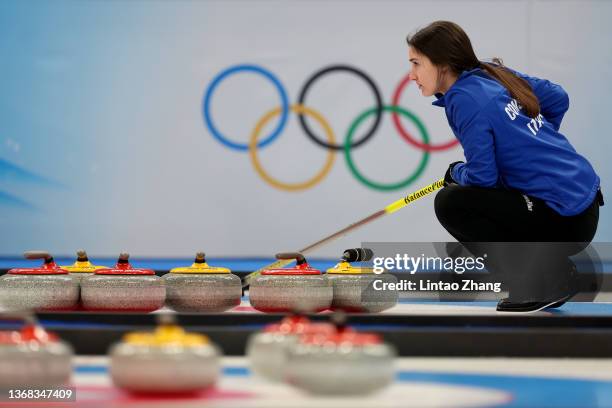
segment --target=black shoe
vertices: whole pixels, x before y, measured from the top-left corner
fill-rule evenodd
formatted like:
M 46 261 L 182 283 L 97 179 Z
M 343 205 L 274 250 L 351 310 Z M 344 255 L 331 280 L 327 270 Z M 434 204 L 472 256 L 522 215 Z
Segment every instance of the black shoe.
M 549 308 L 555 308 L 562 305 L 577 293 L 573 292 L 559 298 L 548 301 L 528 301 L 518 302 L 512 301 L 506 298 L 499 301 L 496 308 L 497 311 L 506 312 L 534 312 Z
M 499 301 L 496 309 L 497 311 L 512 312 L 534 312 L 549 308 L 558 308 L 564 304 L 579 292 L 579 281 L 576 266 L 568 257 L 569 275 L 569 279 L 568 288 L 564 289 L 567 291 L 564 295 L 559 295 L 549 301 L 512 301 L 507 298 Z

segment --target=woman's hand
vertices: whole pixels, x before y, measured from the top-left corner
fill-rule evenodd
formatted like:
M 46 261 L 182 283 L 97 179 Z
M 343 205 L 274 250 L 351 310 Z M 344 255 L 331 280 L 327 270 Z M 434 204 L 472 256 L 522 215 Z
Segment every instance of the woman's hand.
M 445 174 L 444 179 L 444 185 L 447 186 L 451 184 L 457 184 L 457 182 L 453 179 L 452 174 L 452 170 L 454 166 L 460 163 L 463 163 L 463 161 L 457 161 L 450 164 Z

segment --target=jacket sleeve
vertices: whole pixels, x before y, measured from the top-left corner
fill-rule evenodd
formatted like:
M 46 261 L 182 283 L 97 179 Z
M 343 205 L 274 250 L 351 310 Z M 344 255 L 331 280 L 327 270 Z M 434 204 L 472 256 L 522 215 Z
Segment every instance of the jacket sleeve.
M 477 102 L 469 94 L 462 92 L 455 92 L 446 96 L 447 116 L 451 125 L 463 148 L 466 162 L 455 165 L 452 170 L 452 177 L 459 185 L 472 185 L 486 187 L 496 186 L 498 181 L 498 172 L 495 155 L 494 136 L 489 121 Z
M 540 109 L 541 113 L 548 122 L 552 124 L 556 131 L 559 131 L 562 120 L 569 107 L 569 97 L 565 90 L 559 85 L 551 82 L 547 80 L 529 76 L 516 71 L 512 71 L 516 74 L 527 81 L 530 85 L 540 104 Z

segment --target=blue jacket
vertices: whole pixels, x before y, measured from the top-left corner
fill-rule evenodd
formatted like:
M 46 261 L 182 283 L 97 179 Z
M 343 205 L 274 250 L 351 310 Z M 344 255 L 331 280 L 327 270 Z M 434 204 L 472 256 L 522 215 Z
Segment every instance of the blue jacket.
M 432 105 L 444 107 L 451 128 L 463 147 L 466 162 L 453 166 L 452 178 L 461 185 L 507 188 L 541 199 L 561 215 L 570 216 L 581 213 L 593 202 L 599 186 L 600 180 L 589 162 L 575 150 L 559 130 L 562 119 L 569 106 L 569 97 L 561 87 L 548 81 L 515 73 L 528 81 L 540 103 L 540 115 L 534 119 L 527 116 L 516 101 L 509 94 L 506 88 L 479 68 L 464 71 L 444 95 L 438 93 Z

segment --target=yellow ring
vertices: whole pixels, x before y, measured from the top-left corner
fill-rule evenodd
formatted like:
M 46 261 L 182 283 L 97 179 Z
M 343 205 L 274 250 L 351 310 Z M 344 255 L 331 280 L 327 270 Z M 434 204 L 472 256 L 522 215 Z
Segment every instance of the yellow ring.
M 304 190 L 312 187 L 321 181 L 330 171 L 333 166 L 335 158 L 335 152 L 332 148 L 328 150 L 327 158 L 323 168 L 312 178 L 303 182 L 293 183 L 285 183 L 271 177 L 264 169 L 257 156 L 257 142 L 260 134 L 264 126 L 274 117 L 280 114 L 281 108 L 279 107 L 268 112 L 258 121 L 251 135 L 249 143 L 249 156 L 253 164 L 256 171 L 262 179 L 272 186 L 281 190 L 292 191 Z M 295 104 L 290 107 L 291 111 L 298 114 L 304 114 L 313 118 L 322 126 L 327 138 L 328 144 L 334 144 L 335 140 L 333 132 L 329 124 L 319 112 L 299 104 Z

